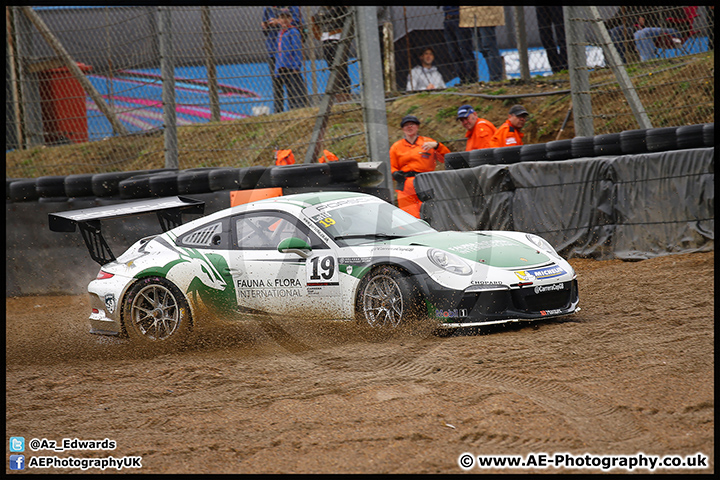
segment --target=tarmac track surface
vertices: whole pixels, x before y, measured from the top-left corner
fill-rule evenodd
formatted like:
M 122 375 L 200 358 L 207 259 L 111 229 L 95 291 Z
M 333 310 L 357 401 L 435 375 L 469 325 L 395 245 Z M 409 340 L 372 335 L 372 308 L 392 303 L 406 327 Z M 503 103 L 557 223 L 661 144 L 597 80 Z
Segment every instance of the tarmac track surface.
M 421 331 L 404 331 L 379 339 L 352 323 L 278 319 L 232 323 L 215 321 L 201 329 L 192 345 L 173 351 L 143 351 L 125 340 L 88 334 L 88 303 L 85 296 L 6 298 L 6 436 L 44 439 L 114 440 L 118 445 L 113 451 L 25 451 L 26 458 L 45 456 L 85 458 L 141 456 L 141 473 L 462 473 L 458 460 L 462 454 L 527 456 L 531 453 L 586 455 L 707 456 L 707 468 L 654 471 L 670 473 L 714 473 L 714 252 L 664 256 L 639 262 L 571 260 L 579 275 L 581 312 L 564 319 L 529 325 L 499 327 L 443 338 Z M 595 473 L 601 469 L 583 469 L 573 468 L 469 469 L 476 473 L 568 472 Z M 83 472 L 80 467 L 38 469 L 34 472 Z

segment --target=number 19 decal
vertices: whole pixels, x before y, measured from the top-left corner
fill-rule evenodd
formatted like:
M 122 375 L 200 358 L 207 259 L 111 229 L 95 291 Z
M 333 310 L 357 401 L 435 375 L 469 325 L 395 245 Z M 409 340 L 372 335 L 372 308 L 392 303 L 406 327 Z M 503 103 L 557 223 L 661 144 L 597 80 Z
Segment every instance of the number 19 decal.
M 306 264 L 307 268 L 307 286 L 321 286 L 338 285 L 338 271 L 337 258 L 333 255 L 320 255 L 309 258 Z

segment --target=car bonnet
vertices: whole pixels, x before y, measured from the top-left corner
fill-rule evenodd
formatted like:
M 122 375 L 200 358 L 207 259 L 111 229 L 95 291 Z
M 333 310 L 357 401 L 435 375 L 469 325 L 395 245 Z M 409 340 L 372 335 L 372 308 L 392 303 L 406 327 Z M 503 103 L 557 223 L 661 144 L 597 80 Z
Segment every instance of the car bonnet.
M 438 232 L 397 239 L 386 243 L 393 245 L 420 246 L 440 249 L 457 255 L 463 258 L 489 266 L 501 268 L 523 267 L 547 263 L 552 259 L 540 251 L 519 241 L 499 234 L 468 232 Z

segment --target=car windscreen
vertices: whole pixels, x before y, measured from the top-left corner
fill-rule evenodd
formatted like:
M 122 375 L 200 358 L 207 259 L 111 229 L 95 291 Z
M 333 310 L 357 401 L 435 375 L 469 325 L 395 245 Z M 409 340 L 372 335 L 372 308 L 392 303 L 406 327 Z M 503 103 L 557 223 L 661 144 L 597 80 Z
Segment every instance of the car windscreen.
M 379 199 L 375 201 L 365 199 L 349 198 L 305 208 L 303 212 L 308 218 L 337 242 L 342 245 L 355 245 L 436 232 L 427 223 L 388 203 Z

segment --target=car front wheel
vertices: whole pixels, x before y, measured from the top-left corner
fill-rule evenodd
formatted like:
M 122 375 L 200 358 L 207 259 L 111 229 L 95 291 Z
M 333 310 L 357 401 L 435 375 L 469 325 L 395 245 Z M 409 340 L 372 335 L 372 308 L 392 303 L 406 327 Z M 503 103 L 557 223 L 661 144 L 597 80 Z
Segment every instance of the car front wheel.
M 375 269 L 364 277 L 358 289 L 357 308 L 357 322 L 368 324 L 372 327 L 387 328 L 394 328 L 417 318 L 419 311 L 421 298 L 411 278 L 397 269 L 389 266 L 384 266 Z
M 191 320 L 187 301 L 178 288 L 166 279 L 159 277 L 149 277 L 140 280 L 131 288 L 126 297 L 123 313 L 123 322 L 126 332 L 131 339 L 150 344 L 165 344 L 180 340 L 189 332 Z

